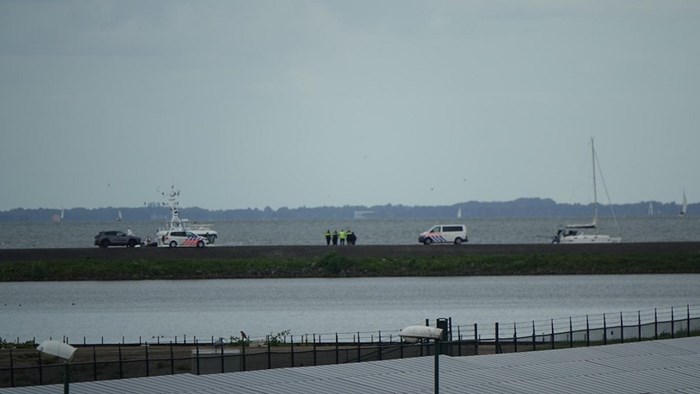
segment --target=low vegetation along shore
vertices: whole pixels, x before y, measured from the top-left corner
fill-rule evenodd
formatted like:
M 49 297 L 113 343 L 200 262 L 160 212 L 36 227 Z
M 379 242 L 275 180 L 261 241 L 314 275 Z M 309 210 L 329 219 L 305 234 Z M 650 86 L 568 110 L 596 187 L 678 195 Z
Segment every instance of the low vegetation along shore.
M 439 276 L 617 274 L 684 273 L 700 273 L 700 243 L 641 243 L 608 245 L 534 245 L 384 246 L 373 245 L 348 247 L 302 246 L 212 247 L 200 249 L 125 248 L 101 249 L 0 249 L 0 281 L 134 280 L 175 279 L 269 278 Z

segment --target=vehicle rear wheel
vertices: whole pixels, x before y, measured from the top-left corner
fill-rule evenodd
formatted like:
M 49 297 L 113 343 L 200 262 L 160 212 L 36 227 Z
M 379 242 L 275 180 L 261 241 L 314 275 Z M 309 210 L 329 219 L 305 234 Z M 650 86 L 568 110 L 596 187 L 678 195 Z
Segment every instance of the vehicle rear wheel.
M 177 246 L 177 242 L 173 240 L 173 242 L 172 240 L 169 244 L 169 247 L 173 248 Z
M 107 239 L 103 239 L 100 243 L 100 247 L 102 248 L 106 248 L 110 245 L 110 241 Z
M 432 243 L 432 239 L 431 238 L 427 238 L 423 241 L 424 245 L 430 245 Z
M 201 240 L 197 242 L 197 247 L 199 248 L 203 248 L 205 245 L 204 241 Z
M 462 239 L 458 237 L 458 238 L 455 239 L 454 244 L 456 245 L 460 245 L 463 241 Z

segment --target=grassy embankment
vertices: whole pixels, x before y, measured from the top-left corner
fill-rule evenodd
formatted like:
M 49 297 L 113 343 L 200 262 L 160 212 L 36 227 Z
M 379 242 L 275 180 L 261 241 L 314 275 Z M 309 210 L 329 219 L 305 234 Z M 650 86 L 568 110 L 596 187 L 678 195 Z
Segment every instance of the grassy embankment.
M 348 257 L 332 252 L 316 258 L 290 258 L 188 259 L 143 259 L 72 261 L 66 260 L 50 261 L 0 262 L 0 281 L 120 280 L 173 279 L 264 278 L 351 277 L 442 276 L 510 275 L 631 274 L 666 273 L 700 273 L 700 253 L 682 252 L 677 253 L 596 255 L 588 254 L 469 255 L 463 256 L 401 257 Z

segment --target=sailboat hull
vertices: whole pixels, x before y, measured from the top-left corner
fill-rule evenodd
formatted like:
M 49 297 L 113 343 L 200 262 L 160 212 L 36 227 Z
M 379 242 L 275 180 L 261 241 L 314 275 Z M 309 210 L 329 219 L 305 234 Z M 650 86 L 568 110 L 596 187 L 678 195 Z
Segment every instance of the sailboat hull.
M 621 237 L 612 237 L 607 235 L 585 234 L 577 234 L 579 235 L 565 236 L 561 237 L 558 243 L 563 244 L 577 244 L 600 243 L 621 243 Z

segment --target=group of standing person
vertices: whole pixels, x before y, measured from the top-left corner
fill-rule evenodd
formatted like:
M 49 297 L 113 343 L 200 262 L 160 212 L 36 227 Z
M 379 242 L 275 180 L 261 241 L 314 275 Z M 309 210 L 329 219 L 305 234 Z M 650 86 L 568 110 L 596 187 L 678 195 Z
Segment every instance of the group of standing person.
M 356 234 L 350 230 L 344 230 L 342 229 L 331 233 L 330 229 L 325 232 L 325 237 L 327 245 L 347 245 L 355 245 L 357 238 Z

